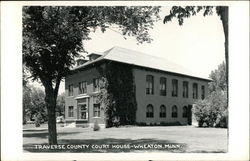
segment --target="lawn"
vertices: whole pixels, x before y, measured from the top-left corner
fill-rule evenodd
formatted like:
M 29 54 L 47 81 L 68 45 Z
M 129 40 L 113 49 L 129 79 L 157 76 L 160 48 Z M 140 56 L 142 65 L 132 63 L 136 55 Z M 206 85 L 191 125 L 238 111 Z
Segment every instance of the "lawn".
M 102 129 L 99 131 L 94 131 L 90 128 L 70 128 L 58 126 L 58 144 L 70 147 L 65 149 L 60 148 L 54 149 L 46 149 L 45 145 L 40 149 L 35 146 L 39 144 L 48 145 L 48 132 L 44 125 L 42 128 L 24 128 L 23 133 L 23 144 L 25 152 L 193 152 L 197 153 L 202 152 L 212 152 L 214 153 L 227 152 L 227 129 L 217 128 L 199 128 L 192 126 L 165 126 L 143 127 L 139 127 L 135 126 L 115 128 Z M 138 146 L 145 146 L 142 148 L 138 148 Z M 73 145 L 79 145 L 77 147 Z

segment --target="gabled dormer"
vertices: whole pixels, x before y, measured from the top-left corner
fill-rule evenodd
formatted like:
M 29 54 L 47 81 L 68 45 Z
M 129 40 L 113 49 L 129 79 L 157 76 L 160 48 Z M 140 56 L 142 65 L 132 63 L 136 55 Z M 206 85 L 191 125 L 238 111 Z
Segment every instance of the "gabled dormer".
M 97 52 L 93 53 L 91 53 L 86 56 L 89 57 L 89 61 L 92 61 L 98 58 L 103 55 L 103 53 Z

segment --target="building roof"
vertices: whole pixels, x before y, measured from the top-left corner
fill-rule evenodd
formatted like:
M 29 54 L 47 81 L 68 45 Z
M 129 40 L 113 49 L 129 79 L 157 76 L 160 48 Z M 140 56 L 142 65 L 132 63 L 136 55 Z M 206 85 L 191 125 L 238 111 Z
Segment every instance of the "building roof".
M 74 70 L 86 67 L 90 64 L 103 60 L 109 60 L 124 63 L 142 67 L 154 69 L 173 73 L 199 78 L 208 80 L 212 80 L 211 79 L 200 76 L 179 65 L 172 62 L 163 58 L 150 55 L 140 52 L 115 46 L 115 47 L 112 48 L 104 52 L 103 51 L 103 55 L 92 61 L 87 62 L 82 65 L 77 67 L 71 70 Z
M 97 52 L 93 53 L 87 54 L 87 58 L 88 57 L 92 55 L 100 55 L 100 56 L 104 54 L 105 53 L 100 52 Z

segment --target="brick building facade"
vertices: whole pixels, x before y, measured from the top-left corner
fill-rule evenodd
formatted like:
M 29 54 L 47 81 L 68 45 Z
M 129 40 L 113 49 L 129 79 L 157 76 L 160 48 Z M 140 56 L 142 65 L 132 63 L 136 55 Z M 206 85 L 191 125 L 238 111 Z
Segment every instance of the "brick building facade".
M 133 76 L 133 83 L 135 87 L 136 113 L 136 122 L 138 123 L 155 124 L 177 122 L 184 125 L 191 124 L 192 120 L 192 116 L 191 112 L 192 106 L 197 99 L 203 99 L 207 96 L 208 86 L 210 79 L 197 76 L 191 72 L 180 66 L 158 57 L 151 56 L 143 53 L 118 47 L 113 47 L 113 48 L 102 53 L 93 53 L 88 55 L 89 60 L 81 60 L 77 67 L 73 68 L 70 73 L 65 79 L 66 96 L 65 109 L 65 114 L 66 124 L 70 124 L 74 126 L 92 126 L 94 122 L 98 122 L 98 124 L 104 127 L 106 122 L 105 119 L 105 105 L 99 102 L 97 97 L 100 90 L 100 79 L 102 76 L 98 68 L 114 62 L 128 65 L 131 67 Z

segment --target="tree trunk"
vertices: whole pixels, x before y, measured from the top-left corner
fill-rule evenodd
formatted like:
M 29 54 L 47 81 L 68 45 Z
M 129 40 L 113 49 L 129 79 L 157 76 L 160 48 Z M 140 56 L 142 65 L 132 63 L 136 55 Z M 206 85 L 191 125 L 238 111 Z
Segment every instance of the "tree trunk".
M 55 110 L 56 104 L 56 100 L 54 96 L 54 91 L 52 87 L 45 87 L 45 92 L 46 96 L 45 97 L 45 101 L 48 113 L 48 130 L 49 134 L 48 139 L 49 144 L 52 145 L 57 144 L 57 137 L 56 120 Z
M 229 46 L 228 41 L 228 7 L 221 7 L 221 19 L 223 27 L 225 38 L 225 53 L 226 69 L 226 74 L 227 90 L 226 88 L 227 94 L 227 100 L 229 95 L 228 90 L 228 83 L 229 83 L 228 79 L 229 73 L 228 75 L 229 67 L 229 63 L 228 56 L 229 58 L 228 48 L 228 44 Z

